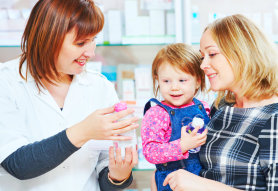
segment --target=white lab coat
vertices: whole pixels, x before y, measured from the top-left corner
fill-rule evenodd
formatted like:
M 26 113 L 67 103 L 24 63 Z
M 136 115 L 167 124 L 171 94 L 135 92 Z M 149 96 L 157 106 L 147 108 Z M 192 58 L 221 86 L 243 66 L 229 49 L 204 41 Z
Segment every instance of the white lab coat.
M 112 105 L 118 101 L 116 93 L 112 84 L 107 79 L 97 72 L 91 71 L 85 71 L 81 74 L 75 76 L 69 89 L 62 112 L 48 91 L 44 90 L 39 94 L 33 78 L 28 75 L 28 82 L 24 81 L 20 76 L 18 70 L 19 58 L 2 64 L 0 68 L 0 162 L 16 150 L 24 145 L 47 138 L 79 122 L 91 113 L 97 109 L 104 108 Z M 97 178 L 99 173 L 104 167 L 108 165 L 108 146 L 112 143 L 109 141 L 101 141 L 91 140 L 80 149 L 69 157 L 61 164 L 52 170 L 38 177 L 27 180 L 19 180 L 10 175 L 0 166 L 0 191 L 51 191 L 56 190 L 79 191 L 83 190 L 98 191 L 99 187 Z M 26 71 L 26 62 L 23 68 Z

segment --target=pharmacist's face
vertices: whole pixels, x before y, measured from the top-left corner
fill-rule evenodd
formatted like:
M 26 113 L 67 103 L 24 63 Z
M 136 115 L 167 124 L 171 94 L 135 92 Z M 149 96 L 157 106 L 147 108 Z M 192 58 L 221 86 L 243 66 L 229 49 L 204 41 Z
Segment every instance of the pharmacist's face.
M 56 62 L 56 67 L 58 71 L 61 75 L 65 74 L 66 75 L 73 75 L 81 73 L 84 69 L 84 67 L 90 58 L 95 56 L 95 53 L 94 53 L 96 46 L 95 40 L 95 36 L 89 36 L 83 39 L 82 39 L 75 41 L 75 29 L 74 29 L 69 32 L 66 35 L 59 54 L 57 64 Z
M 158 72 L 158 83 L 161 96 L 163 97 L 166 103 L 177 107 L 190 103 L 195 95 L 196 91 L 200 86 L 200 85 L 199 81 L 198 83 L 195 77 L 188 73 L 186 73 L 175 67 L 171 66 L 168 62 L 165 62 L 159 67 Z
M 202 36 L 201 40 L 200 41 L 200 51 L 202 55 L 203 60 L 201 65 L 201 69 L 203 69 L 210 82 L 210 88 L 214 91 L 219 91 L 228 90 L 233 91 L 235 87 L 234 87 L 233 83 L 235 79 L 234 74 L 232 68 L 230 64 L 226 58 L 220 51 L 216 43 L 212 38 L 210 31 L 211 30 L 207 30 Z

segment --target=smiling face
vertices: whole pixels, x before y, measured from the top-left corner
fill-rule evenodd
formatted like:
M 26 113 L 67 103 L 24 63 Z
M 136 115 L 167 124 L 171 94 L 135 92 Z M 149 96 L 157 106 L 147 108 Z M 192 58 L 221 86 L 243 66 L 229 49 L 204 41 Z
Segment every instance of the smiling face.
M 95 36 L 89 36 L 83 39 L 80 39 L 76 41 L 75 36 L 76 38 L 76 33 L 74 29 L 69 32 L 66 35 L 60 51 L 56 65 L 57 70 L 61 76 L 70 75 L 80 74 L 84 69 L 84 67 L 89 58 L 93 57 L 95 54 L 94 52 L 96 47 L 95 38 Z
M 212 38 L 210 31 L 211 30 L 206 30 L 202 36 L 200 43 L 200 51 L 202 55 L 203 60 L 201 65 L 201 69 L 203 69 L 210 82 L 211 89 L 214 91 L 222 91 L 226 90 L 235 91 L 236 88 L 233 83 L 235 81 L 235 77 L 232 68 L 230 64 L 224 55 L 221 53 L 219 48 L 216 43 Z
M 165 62 L 159 67 L 158 72 L 158 83 L 161 96 L 164 98 L 166 103 L 177 107 L 190 103 L 195 95 L 196 91 L 200 86 L 200 82 L 197 82 L 196 78 L 193 76 L 189 74 L 184 72 L 179 69 L 172 66 L 167 62 Z

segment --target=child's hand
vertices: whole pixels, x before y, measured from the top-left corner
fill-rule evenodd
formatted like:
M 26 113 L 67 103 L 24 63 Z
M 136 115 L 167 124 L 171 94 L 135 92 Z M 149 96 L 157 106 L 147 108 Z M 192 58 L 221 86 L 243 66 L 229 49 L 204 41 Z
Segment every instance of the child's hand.
M 184 153 L 189 150 L 195 148 L 196 148 L 204 144 L 205 144 L 207 138 L 207 134 L 208 130 L 206 129 L 204 130 L 202 134 L 197 134 L 197 133 L 200 128 L 201 127 L 196 127 L 190 134 L 186 132 L 186 127 L 188 126 L 183 126 L 181 130 L 181 141 L 180 141 L 182 153 Z

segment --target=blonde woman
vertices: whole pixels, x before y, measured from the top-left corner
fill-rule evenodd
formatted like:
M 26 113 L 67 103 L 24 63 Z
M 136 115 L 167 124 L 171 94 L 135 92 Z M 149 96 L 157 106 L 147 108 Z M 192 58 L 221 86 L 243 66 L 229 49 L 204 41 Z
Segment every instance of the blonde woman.
M 233 15 L 215 21 L 206 28 L 202 36 L 200 43 L 200 49 L 203 59 L 201 67 L 209 79 L 212 91 L 218 91 L 218 97 L 214 104 L 211 114 L 211 120 L 208 126 L 207 143 L 201 147 L 200 158 L 203 168 L 200 173 L 201 177 L 188 172 L 184 170 L 179 170 L 167 175 L 164 185 L 169 184 L 174 191 L 187 190 L 213 191 L 246 190 L 254 191 L 261 190 L 278 190 L 278 96 L 278 60 L 277 51 L 274 44 L 269 41 L 261 31 L 253 22 L 241 15 Z

